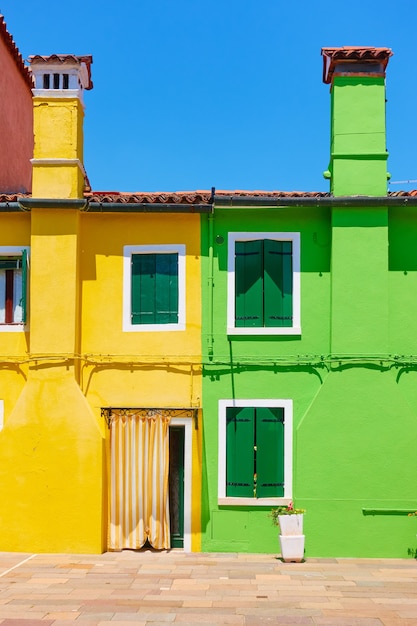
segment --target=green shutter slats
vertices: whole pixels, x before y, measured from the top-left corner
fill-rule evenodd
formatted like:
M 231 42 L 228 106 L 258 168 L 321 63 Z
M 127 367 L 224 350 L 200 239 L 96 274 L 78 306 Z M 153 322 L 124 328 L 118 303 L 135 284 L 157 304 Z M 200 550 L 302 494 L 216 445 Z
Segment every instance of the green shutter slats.
M 155 323 L 155 300 L 156 278 L 156 254 L 138 254 L 132 256 L 132 274 L 131 278 L 132 282 L 131 300 L 132 304 L 132 309 L 131 318 L 133 324 L 151 324 Z
M 168 254 L 160 254 L 156 255 L 156 277 L 155 300 L 155 313 L 156 323 L 162 324 L 178 322 L 178 254 L 174 253 Z
M 235 327 L 263 327 L 263 241 L 259 240 L 254 241 L 237 241 L 235 245 Z
M 254 497 L 254 436 L 255 412 L 253 408 L 249 407 L 240 408 L 228 407 L 226 414 L 226 496 L 231 497 Z
M 265 240 L 235 241 L 235 327 L 291 327 L 293 323 L 293 260 L 292 241 Z
M 256 464 L 257 484 L 256 495 L 259 498 L 272 497 L 282 497 L 284 494 L 284 408 L 270 408 L 256 407 Z
M 147 253 L 132 255 L 131 270 L 131 318 L 132 324 L 159 324 L 178 323 L 178 253 Z
M 264 327 L 291 327 L 293 324 L 293 313 L 292 294 L 293 288 L 292 245 L 291 241 L 264 240 L 264 308 L 265 314 Z

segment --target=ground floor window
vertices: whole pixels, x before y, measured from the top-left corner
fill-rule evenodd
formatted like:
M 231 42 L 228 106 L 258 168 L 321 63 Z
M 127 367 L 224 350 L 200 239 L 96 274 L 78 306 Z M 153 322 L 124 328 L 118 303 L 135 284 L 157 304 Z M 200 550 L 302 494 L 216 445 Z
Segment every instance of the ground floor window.
M 219 405 L 219 504 L 274 504 L 292 497 L 292 400 L 266 400 L 254 399 L 256 400 L 220 400 Z

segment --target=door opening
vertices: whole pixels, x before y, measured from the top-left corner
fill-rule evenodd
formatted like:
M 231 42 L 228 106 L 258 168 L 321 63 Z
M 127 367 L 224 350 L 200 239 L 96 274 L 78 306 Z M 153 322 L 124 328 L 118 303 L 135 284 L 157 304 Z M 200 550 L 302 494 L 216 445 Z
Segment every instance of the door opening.
M 184 468 L 185 428 L 182 426 L 169 426 L 169 499 L 170 521 L 171 548 L 184 548 Z

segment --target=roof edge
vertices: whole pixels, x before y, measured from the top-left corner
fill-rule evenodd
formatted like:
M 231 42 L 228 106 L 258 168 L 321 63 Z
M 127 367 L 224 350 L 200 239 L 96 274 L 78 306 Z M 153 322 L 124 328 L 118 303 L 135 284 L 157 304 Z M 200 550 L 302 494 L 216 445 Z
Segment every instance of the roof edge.
M 8 49 L 19 72 L 30 90 L 33 88 L 33 80 L 29 68 L 25 64 L 22 56 L 12 36 L 7 29 L 7 26 L 3 15 L 0 14 L 0 36 L 3 41 Z

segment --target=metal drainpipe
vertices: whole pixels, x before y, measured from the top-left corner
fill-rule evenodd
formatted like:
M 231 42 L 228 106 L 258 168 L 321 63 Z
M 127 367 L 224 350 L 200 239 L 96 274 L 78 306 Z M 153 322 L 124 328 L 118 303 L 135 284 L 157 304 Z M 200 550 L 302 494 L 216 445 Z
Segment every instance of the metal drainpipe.
M 213 301 L 214 279 L 214 211 L 208 215 L 208 241 L 209 245 L 208 254 L 208 261 L 209 265 L 208 274 L 208 357 L 210 361 L 212 361 L 214 352 L 213 320 Z

